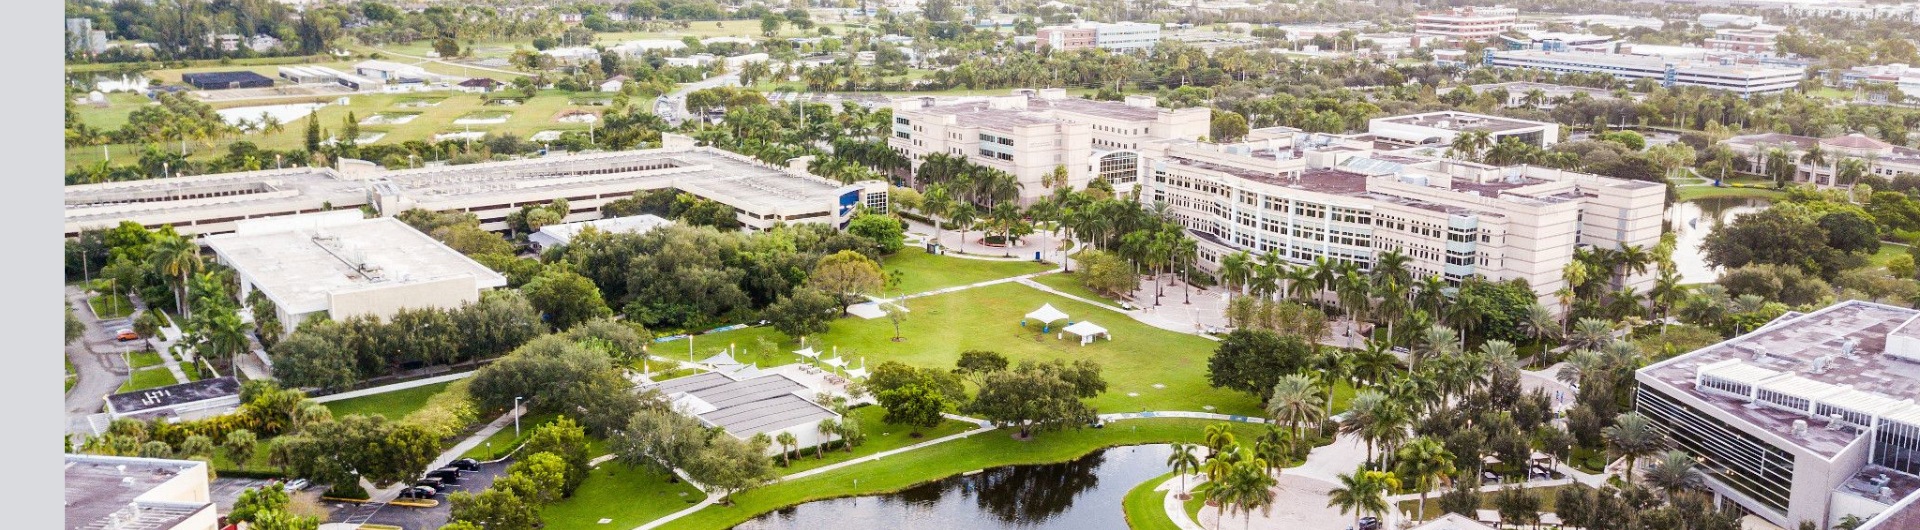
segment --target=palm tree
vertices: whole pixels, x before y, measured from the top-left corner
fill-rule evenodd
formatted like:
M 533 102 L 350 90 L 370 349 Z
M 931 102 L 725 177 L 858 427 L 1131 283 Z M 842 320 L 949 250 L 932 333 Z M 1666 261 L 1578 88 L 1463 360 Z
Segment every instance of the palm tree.
M 1637 412 L 1627 412 L 1616 416 L 1614 424 L 1603 430 L 1603 435 L 1609 447 L 1610 453 L 1617 457 L 1626 459 L 1625 479 L 1632 484 L 1635 465 L 1639 458 L 1656 454 L 1663 447 L 1660 433 L 1652 427 L 1648 418 Z
M 1424 508 L 1428 494 L 1443 480 L 1455 473 L 1454 456 L 1440 442 L 1430 437 L 1422 436 L 1401 447 L 1396 453 L 1398 465 L 1395 474 L 1402 479 L 1412 481 L 1412 486 L 1420 492 L 1420 506 L 1417 511 L 1416 520 L 1425 521 Z
M 1452 155 L 1469 161 L 1474 161 L 1480 158 L 1482 152 L 1492 145 L 1490 133 L 1484 130 L 1470 130 L 1461 132 L 1450 144 L 1449 149 Z
M 1200 463 L 1193 451 L 1193 446 L 1185 443 L 1174 443 L 1172 447 L 1175 453 L 1169 456 L 1167 463 L 1171 468 L 1172 472 L 1180 476 L 1181 480 L 1181 488 L 1178 497 L 1183 500 L 1190 498 L 1186 485 L 1186 477 L 1200 467 Z
M 960 251 L 965 254 L 965 248 L 967 233 L 971 231 L 979 213 L 971 202 L 958 202 L 947 211 L 948 220 L 957 226 L 962 232 L 961 239 Z
M 824 449 L 826 445 L 825 441 L 838 431 L 840 426 L 838 421 L 833 418 L 828 418 L 823 420 L 817 425 L 817 429 L 821 436 L 822 443 L 816 445 L 816 459 L 824 458 Z
M 1270 508 L 1275 498 L 1273 487 L 1278 481 L 1266 471 L 1268 463 L 1258 458 L 1237 463 L 1226 475 L 1224 482 L 1216 485 L 1216 491 L 1224 493 L 1223 510 L 1229 502 L 1246 516 L 1246 527 L 1250 528 L 1251 513 L 1257 509 L 1264 511 Z
M 1644 478 L 1648 484 L 1662 491 L 1670 498 L 1680 492 L 1699 488 L 1703 483 L 1702 474 L 1696 468 L 1696 461 L 1684 451 L 1670 450 L 1661 454 L 1659 458 L 1650 465 Z
M 790 459 L 793 448 L 797 446 L 797 438 L 793 433 L 782 431 L 774 440 L 781 446 L 782 450 L 783 467 L 790 467 Z
M 176 299 L 177 309 L 183 317 L 190 316 L 187 304 L 188 277 L 202 268 L 203 264 L 200 257 L 198 245 L 189 239 L 180 236 L 167 234 L 159 236 L 153 243 L 150 258 L 156 269 L 167 277 L 179 279 L 176 284 L 177 294 Z
M 1573 387 L 1579 387 L 1584 377 L 1600 367 L 1602 360 L 1599 354 L 1591 350 L 1577 350 L 1568 356 L 1556 375 L 1556 380 Z
M 1243 295 L 1253 275 L 1253 259 L 1250 252 L 1243 250 L 1222 256 L 1220 262 L 1220 271 L 1222 282 L 1230 293 L 1237 284 L 1240 288 Z
M 1236 445 L 1236 441 L 1231 429 L 1231 425 L 1223 423 L 1216 423 L 1206 427 L 1203 432 L 1204 443 L 1209 449 L 1209 458 L 1216 458 L 1229 447 Z
M 1387 414 L 1384 409 L 1393 406 L 1388 396 L 1378 391 L 1369 389 L 1358 391 L 1349 404 L 1348 419 L 1339 425 L 1340 433 L 1359 436 L 1367 448 L 1367 462 L 1373 462 L 1374 456 L 1375 436 L 1378 432 L 1374 424 L 1380 420 L 1383 415 Z
M 1411 368 L 1417 371 L 1424 360 L 1450 356 L 1459 353 L 1458 342 L 1460 338 L 1459 334 L 1454 330 L 1445 326 L 1433 325 L 1422 334 L 1419 346 L 1413 350 L 1413 355 L 1411 359 Z
M 1574 324 L 1572 332 L 1568 335 L 1568 345 L 1574 349 L 1584 349 L 1595 350 L 1614 340 L 1613 333 L 1613 323 L 1595 318 L 1581 318 Z
M 1285 423 L 1296 436 L 1300 434 L 1301 423 L 1318 422 L 1323 412 L 1321 395 L 1315 387 L 1314 381 L 1308 376 L 1300 374 L 1292 374 L 1279 379 L 1273 389 L 1267 405 L 1267 411 L 1276 421 Z
M 1357 468 L 1351 473 L 1337 475 L 1341 485 L 1328 492 L 1329 500 L 1327 506 L 1339 508 L 1342 514 L 1352 512 L 1354 516 L 1354 527 L 1358 528 L 1360 516 L 1370 513 L 1384 513 L 1388 508 L 1385 497 L 1388 492 L 1399 489 L 1400 483 L 1392 472 L 1370 471 L 1362 466 Z
M 1526 320 L 1528 334 L 1541 342 L 1555 338 L 1560 333 L 1560 326 L 1558 319 L 1549 307 L 1536 303 L 1528 308 Z
M 1295 448 L 1294 435 L 1273 425 L 1269 424 L 1266 430 L 1255 440 L 1254 453 L 1257 458 L 1266 462 L 1270 474 L 1278 475 L 1290 462 Z

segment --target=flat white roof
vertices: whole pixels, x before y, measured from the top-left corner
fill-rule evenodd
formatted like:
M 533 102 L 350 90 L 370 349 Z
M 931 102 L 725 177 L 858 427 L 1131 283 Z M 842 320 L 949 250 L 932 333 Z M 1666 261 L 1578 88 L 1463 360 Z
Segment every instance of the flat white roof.
M 273 218 L 257 222 L 242 222 L 235 233 L 207 237 L 203 240 L 228 264 L 290 314 L 301 314 L 329 309 L 331 294 L 471 276 L 481 289 L 505 286 L 506 278 L 394 218 L 360 219 L 358 210 L 343 211 Z
M 596 220 L 550 225 L 541 228 L 537 233 L 529 235 L 529 241 L 548 247 L 567 244 L 574 237 L 586 228 L 591 227 L 606 233 L 632 233 L 643 234 L 662 226 L 673 224 L 669 220 L 649 214 L 635 216 L 600 219 Z

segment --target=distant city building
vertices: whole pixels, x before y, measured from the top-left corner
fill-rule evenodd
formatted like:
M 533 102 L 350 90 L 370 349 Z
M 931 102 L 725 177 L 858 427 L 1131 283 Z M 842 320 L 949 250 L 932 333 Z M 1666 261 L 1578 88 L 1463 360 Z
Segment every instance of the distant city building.
M 274 302 L 279 322 L 290 332 L 311 315 L 322 314 L 336 320 L 365 315 L 386 319 L 402 309 L 455 308 L 478 300 L 481 291 L 506 286 L 505 277 L 393 217 L 366 219 L 358 209 L 237 222 L 235 233 L 206 237 L 204 243 L 213 250 L 219 262 L 235 269 L 241 298 L 257 289 Z
M 1738 160 L 1746 162 L 1745 171 L 1758 174 L 1765 174 L 1764 156 L 1768 152 L 1776 149 L 1786 152 L 1796 163 L 1798 170 L 1792 178 L 1794 182 L 1803 182 L 1825 187 L 1840 186 L 1851 186 L 1853 182 L 1839 182 L 1838 169 L 1843 160 L 1858 160 L 1864 164 L 1864 173 L 1889 178 L 1905 173 L 1920 175 L 1920 150 L 1886 142 L 1857 133 L 1823 139 L 1815 137 L 1773 133 L 1763 133 L 1732 137 L 1722 143 L 1741 156 Z M 1825 155 L 1826 162 L 1822 164 L 1800 163 L 1800 157 L 1817 145 Z
M 1692 86 L 1729 91 L 1744 96 L 1783 92 L 1796 86 L 1807 77 L 1803 69 L 1752 65 L 1730 65 L 1700 62 L 1678 62 L 1656 57 L 1578 52 L 1522 51 L 1488 51 L 1482 63 L 1487 66 L 1537 69 L 1562 73 L 1594 73 L 1609 74 L 1630 82 L 1642 79 L 1653 79 L 1663 87 Z
M 202 90 L 214 90 L 244 88 L 264 88 L 273 86 L 274 81 L 270 78 L 251 71 L 227 71 L 223 72 L 208 72 L 186 73 L 181 75 L 182 81 L 187 84 Z
M 1513 28 L 1517 19 L 1518 9 L 1501 6 L 1487 7 L 1453 7 L 1444 11 L 1421 13 L 1415 20 L 1415 33 L 1451 42 L 1485 41 Z
M 1714 29 L 1731 26 L 1736 27 L 1751 27 L 1763 24 L 1764 20 L 1761 16 L 1721 13 L 1708 13 L 1699 15 L 1696 19 L 1696 23 L 1704 28 Z
M 1659 18 L 1649 17 L 1638 17 L 1619 15 L 1597 14 L 1599 15 L 1572 15 L 1559 18 L 1560 22 L 1583 27 L 1602 26 L 1624 30 L 1640 28 L 1659 30 L 1664 27 L 1665 21 Z
M 528 236 L 528 241 L 535 251 L 539 251 L 570 243 L 573 238 L 583 231 L 589 228 L 605 233 L 623 233 L 644 234 L 658 228 L 671 225 L 672 221 L 650 214 L 548 225 Z
M 1857 66 L 1841 72 L 1841 86 L 1851 88 L 1863 83 L 1893 84 L 1908 97 L 1920 97 L 1920 69 L 1901 63 L 1883 65 Z
M 1614 52 L 1618 41 L 1614 38 L 1609 36 L 1581 33 L 1569 33 L 1534 30 L 1522 32 L 1515 31 L 1501 34 L 1499 38 L 1509 50 L 1583 51 L 1605 53 Z
M 1784 29 L 1778 26 L 1758 25 L 1748 28 L 1737 28 L 1729 27 L 1716 29 L 1714 36 L 1705 40 L 1706 48 L 1750 54 L 1769 54 L 1775 51 L 1777 38 Z
M 600 57 L 600 51 L 592 47 L 577 46 L 569 47 L 552 48 L 539 52 L 543 55 L 553 58 L 557 63 L 569 65 L 579 65 L 597 61 Z
M 1550 147 L 1559 142 L 1559 125 L 1554 123 L 1517 119 L 1454 111 L 1440 111 L 1427 113 L 1376 118 L 1369 121 L 1368 131 L 1377 140 L 1395 145 L 1448 147 L 1463 131 L 1486 131 L 1492 144 L 1496 144 L 1510 137 L 1525 144 L 1541 147 Z
M 63 485 L 65 489 L 64 502 L 65 528 L 83 529 L 198 530 L 214 530 L 221 527 L 217 508 L 210 494 L 210 477 L 207 463 L 195 460 L 184 460 L 69 454 L 65 456 Z
M 1073 50 L 1095 48 L 1111 51 L 1150 50 L 1161 41 L 1161 27 L 1157 24 L 1133 22 L 1106 23 L 1092 22 L 1083 22 L 1074 25 L 1042 27 L 1036 34 L 1037 42 L 1062 50 Z
M 1855 300 L 1841 302 L 1808 314 L 1790 313 L 1751 332 L 1638 370 L 1636 405 L 1671 445 L 1699 462 L 1708 490 L 1783 529 L 1810 522 L 1818 528 L 1830 528 L 1849 515 L 1871 520 L 1882 515 L 1914 520 L 1908 500 L 1920 487 L 1920 421 L 1920 345 L 1920 310 Z M 1912 528 L 1871 523 L 1862 527 Z
M 1562 270 L 1573 258 L 1575 247 L 1619 248 L 1623 245 L 1653 246 L 1660 238 L 1665 207 L 1665 187 L 1658 183 L 1626 180 L 1531 166 L 1501 167 L 1451 160 L 1376 152 L 1364 137 L 1345 138 L 1274 128 L 1253 131 L 1248 142 L 1224 145 L 1175 139 L 1147 144 L 1141 158 L 1146 169 L 1138 199 L 1144 203 L 1169 205 L 1171 214 L 1199 240 L 1198 263 L 1205 270 L 1216 270 L 1222 256 L 1238 251 L 1273 252 L 1293 263 L 1310 263 L 1321 258 L 1370 268 L 1381 252 L 1398 251 L 1409 256 L 1415 276 L 1436 276 L 1455 283 L 1475 274 L 1493 280 L 1523 279 L 1543 302 L 1554 308 L 1553 293 L 1564 285 Z M 1645 288 L 1652 276 L 1643 274 L 1611 283 Z
M 908 97 L 894 99 L 894 123 L 889 145 L 912 160 L 916 170 L 924 156 L 937 153 L 964 157 L 975 163 L 1013 174 L 1022 184 L 1022 202 L 1050 195 L 1052 191 L 1041 183 L 1057 167 L 1067 168 L 1069 186 L 1080 188 L 1096 177 L 1121 185 L 1131 184 L 1138 176 L 1138 151 L 1143 143 L 1173 138 L 1197 139 L 1210 133 L 1211 110 L 1206 107 L 1175 109 L 1159 108 L 1153 95 L 1130 95 L 1124 103 L 1068 97 L 1063 89 L 1018 90 L 1011 96 L 954 98 Z

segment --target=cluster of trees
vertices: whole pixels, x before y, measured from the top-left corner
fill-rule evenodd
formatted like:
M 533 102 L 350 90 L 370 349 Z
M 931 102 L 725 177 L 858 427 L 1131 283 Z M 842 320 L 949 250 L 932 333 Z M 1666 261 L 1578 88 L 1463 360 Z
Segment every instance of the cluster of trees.
M 275 377 L 289 385 L 333 390 L 345 388 L 365 380 L 423 366 L 468 363 L 502 356 L 545 332 L 540 315 L 524 296 L 512 291 L 493 291 L 484 293 L 479 301 L 454 309 L 403 309 L 386 320 L 371 316 L 360 316 L 338 321 L 314 316 L 271 348 Z
M 669 188 L 650 191 L 636 192 L 632 198 L 614 200 L 603 207 L 603 214 L 609 217 L 618 217 L 645 214 L 652 214 L 660 217 L 674 220 L 686 225 L 711 227 L 724 231 L 734 231 L 743 227 L 733 207 Z
M 101 0 L 74 0 L 66 3 L 66 17 L 91 19 L 94 29 L 105 31 L 110 39 L 152 42 L 154 47 L 143 49 L 126 46 L 115 47 L 102 54 L 92 55 L 81 49 L 68 54 L 68 60 L 79 62 L 112 62 L 252 57 L 263 54 L 244 44 L 233 51 L 223 51 L 209 35 L 231 33 L 246 39 L 257 35 L 271 36 L 281 40 L 281 49 L 269 50 L 264 54 L 312 54 L 326 51 L 343 33 L 341 13 L 351 8 L 303 11 L 281 3 L 266 1 L 213 2 L 202 0 L 185 0 L 158 3 L 112 2 Z
M 917 438 L 919 429 L 937 427 L 943 420 L 942 413 L 955 411 L 977 415 L 1002 427 L 1018 426 L 1020 438 L 1030 438 L 1034 433 L 1081 427 L 1096 421 L 1097 411 L 1082 401 L 1107 390 L 1099 364 L 1088 360 L 1014 363 L 998 352 L 971 350 L 963 352 L 951 371 L 912 367 L 892 360 L 878 365 L 865 383 L 864 391 L 872 393 L 886 412 L 884 422 L 909 425 Z M 969 382 L 978 390 L 970 399 L 965 388 Z
M 539 510 L 572 495 L 585 479 L 590 470 L 590 454 L 585 430 L 565 415 L 552 422 L 535 428 L 518 451 L 520 455 L 503 476 L 496 478 L 488 488 L 477 494 L 463 491 L 448 495 L 451 506 L 451 523 L 442 529 L 478 530 L 482 528 L 494 530 L 529 530 L 542 526 Z
M 106 433 L 85 437 L 78 449 L 85 453 L 121 456 L 197 459 L 211 463 L 216 448 L 224 451 L 229 461 L 246 462 L 257 452 L 261 440 L 299 429 L 308 424 L 330 419 L 330 413 L 324 407 L 306 400 L 304 393 L 294 390 L 286 390 L 264 381 L 249 381 L 242 388 L 240 405 L 233 413 L 199 420 L 174 422 L 158 419 L 147 421 L 124 419 L 113 421 Z
M 67 273 L 74 281 L 92 277 L 94 288 L 110 296 L 137 296 L 148 308 L 133 319 L 136 332 L 151 337 L 173 322 L 160 308 L 171 305 L 185 335 L 178 346 L 191 349 L 211 362 L 230 362 L 234 356 L 250 350 L 251 340 L 246 336 L 247 327 L 236 314 L 238 284 L 232 270 L 203 258 L 198 244 L 188 237 L 179 235 L 169 226 L 154 231 L 129 221 L 108 230 L 90 231 L 66 242 Z
M 328 515 L 325 509 L 313 503 L 304 501 L 296 502 L 284 488 L 270 486 L 249 488 L 240 493 L 226 519 L 231 524 L 246 524 L 249 528 L 263 530 L 317 530 L 321 521 Z
M 667 476 L 669 481 L 676 480 L 675 469 L 684 471 L 689 478 L 714 490 L 723 503 L 731 504 L 730 494 L 767 483 L 777 476 L 772 460 L 765 456 L 773 441 L 763 433 L 745 441 L 719 428 L 708 428 L 691 416 L 681 414 L 660 403 L 632 414 L 624 428 L 614 439 L 614 452 L 620 460 L 630 465 L 652 469 Z M 822 421 L 822 432 L 841 429 L 837 422 Z M 783 437 L 782 444 L 792 444 L 790 437 Z
M 1206 444 L 1197 447 L 1182 443 L 1173 444 L 1174 453 L 1168 457 L 1168 465 L 1181 475 L 1198 471 L 1207 478 L 1210 486 L 1203 491 L 1209 500 L 1220 504 L 1223 513 L 1241 512 L 1249 521 L 1254 510 L 1269 510 L 1276 497 L 1277 475 L 1292 462 L 1294 457 L 1292 432 L 1269 425 L 1266 431 L 1253 440 L 1250 447 L 1238 441 L 1226 423 L 1208 426 L 1204 434 Z M 1192 452 L 1200 447 L 1207 450 L 1204 459 L 1196 457 Z
M 531 412 L 555 412 L 576 418 L 588 431 L 603 436 L 620 429 L 635 412 L 653 404 L 659 396 L 636 394 L 630 391 L 633 385 L 624 376 L 625 368 L 642 355 L 643 337 L 631 327 L 611 321 L 596 321 L 577 326 L 564 333 L 539 336 L 476 372 L 467 390 L 473 403 L 484 410 L 505 410 L 521 398 L 525 398 L 524 405 Z
M 1879 229 L 1874 221 L 1879 218 L 1860 206 L 1849 203 L 1820 201 L 1816 202 L 1792 202 L 1760 211 L 1737 216 L 1734 221 L 1709 233 L 1703 248 L 1708 263 L 1726 268 L 1738 268 L 1753 264 L 1766 264 L 1793 267 L 1825 279 L 1834 279 L 1841 271 L 1865 265 L 1868 257 L 1880 250 Z M 1904 194 L 1882 191 L 1885 200 L 1875 201 L 1913 204 Z

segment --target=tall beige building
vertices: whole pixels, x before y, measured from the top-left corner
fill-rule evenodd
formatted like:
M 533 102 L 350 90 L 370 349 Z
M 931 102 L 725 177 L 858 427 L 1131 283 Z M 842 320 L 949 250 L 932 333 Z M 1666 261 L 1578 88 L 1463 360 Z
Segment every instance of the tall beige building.
M 966 157 L 969 161 L 1016 175 L 1022 185 L 1021 202 L 1049 195 L 1052 190 L 1042 185 L 1042 179 L 1057 167 L 1066 167 L 1070 186 L 1083 187 L 1094 177 L 1106 178 L 1118 184 L 1129 184 L 1137 178 L 1139 150 L 1147 143 L 1168 139 L 1199 139 L 1209 134 L 1211 110 L 1207 108 L 1164 109 L 1157 106 L 1153 96 L 1130 96 L 1123 102 L 1099 101 L 1068 96 L 1064 89 L 1024 89 L 1007 96 L 950 98 L 922 97 L 899 98 L 894 101 L 894 127 L 888 145 L 912 160 L 916 170 L 924 156 L 941 153 Z
M 1415 276 L 1439 276 L 1451 283 L 1476 274 L 1494 280 L 1524 279 L 1545 303 L 1564 285 L 1561 273 L 1577 246 L 1616 248 L 1624 244 L 1652 246 L 1658 242 L 1664 210 L 1664 185 L 1530 166 L 1502 167 L 1456 161 L 1374 153 L 1370 143 L 1282 128 L 1255 130 L 1243 144 L 1216 144 L 1182 140 L 1154 142 L 1143 148 L 1144 171 L 1138 200 L 1151 204 L 1162 200 L 1199 241 L 1201 267 L 1215 271 L 1222 256 L 1239 251 L 1274 252 L 1297 264 L 1323 257 L 1369 268 L 1378 254 L 1395 249 L 1409 256 Z M 1652 279 L 1643 275 L 1618 282 L 1644 290 Z

